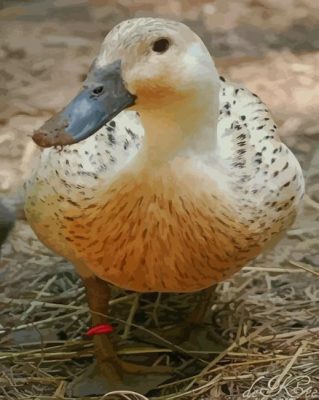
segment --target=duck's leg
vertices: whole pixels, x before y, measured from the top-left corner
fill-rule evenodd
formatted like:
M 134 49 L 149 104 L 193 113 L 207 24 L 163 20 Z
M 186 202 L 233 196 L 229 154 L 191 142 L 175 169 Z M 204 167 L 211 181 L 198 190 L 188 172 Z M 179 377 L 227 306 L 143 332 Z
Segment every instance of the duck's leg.
M 205 321 L 208 312 L 211 304 L 213 295 L 215 291 L 216 286 L 213 286 L 203 290 L 197 294 L 198 298 L 195 305 L 191 311 L 186 317 L 180 326 L 183 327 L 188 328 L 188 332 L 191 326 L 195 326 L 202 325 Z
M 86 278 L 83 281 L 86 291 L 87 299 L 91 314 L 92 326 L 103 324 L 107 324 L 108 305 L 110 298 L 110 287 L 106 282 L 94 276 Z M 93 336 L 95 355 L 98 366 L 105 377 L 112 382 L 121 382 L 123 373 L 122 366 L 114 348 L 109 338 L 106 334 Z
M 120 359 L 117 354 L 115 349 L 107 334 L 100 334 L 93 337 L 96 362 L 71 384 L 70 391 L 73 395 L 81 396 L 95 394 L 102 394 L 114 390 L 126 389 L 142 392 L 152 389 L 149 385 L 139 374 L 158 374 L 158 384 L 168 377 L 159 374 L 166 374 L 169 370 L 164 366 L 147 366 L 129 363 Z M 92 326 L 108 323 L 107 315 L 110 296 L 110 287 L 106 282 L 92 275 L 84 278 L 82 277 L 86 291 L 88 304 L 91 312 Z
M 200 348 L 202 340 L 204 343 L 203 351 L 207 345 L 211 349 L 218 350 L 222 350 L 227 343 L 214 329 L 211 319 L 208 314 L 210 310 L 216 296 L 216 289 L 217 285 L 215 285 L 203 290 L 200 294 L 199 299 L 197 303 L 192 311 L 186 320 L 186 323 L 189 327 L 188 331 L 186 338 L 189 342 L 194 344 L 196 348 Z M 201 331 L 204 336 L 207 340 L 203 340 L 201 337 Z
M 108 336 L 104 334 L 100 335 L 95 335 L 93 339 L 94 340 L 95 354 L 98 365 L 106 378 L 121 382 L 124 373 L 136 373 L 159 372 L 157 373 L 167 372 L 167 368 L 159 366 L 155 367 L 152 367 L 129 363 L 121 360 L 118 356 Z M 111 293 L 108 283 L 94 276 L 84 280 L 88 302 L 91 313 L 92 322 L 93 326 L 108 323 L 107 315 L 109 302 Z
M 196 326 L 200 325 L 204 323 L 211 304 L 212 303 L 212 299 L 215 294 L 216 285 L 215 285 L 201 291 L 199 295 L 199 299 L 197 303 L 190 314 L 186 319 L 186 323 L 191 325 Z
M 196 304 L 193 309 L 183 322 L 173 327 L 166 330 L 162 331 L 162 336 L 166 339 L 177 344 L 185 342 L 194 342 L 193 338 L 198 336 L 198 331 L 206 331 L 215 336 L 212 327 L 207 324 L 206 318 L 214 297 L 216 285 L 208 288 L 201 291 L 198 295 L 198 299 Z

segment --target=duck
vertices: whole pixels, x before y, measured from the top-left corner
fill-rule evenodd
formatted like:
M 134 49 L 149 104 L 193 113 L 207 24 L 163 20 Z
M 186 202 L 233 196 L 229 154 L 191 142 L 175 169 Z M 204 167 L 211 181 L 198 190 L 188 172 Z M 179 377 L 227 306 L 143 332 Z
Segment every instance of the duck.
M 301 167 L 295 156 L 281 140 L 269 111 L 260 98 L 241 85 L 227 81 L 219 76 L 212 57 L 201 39 L 187 26 L 180 22 L 156 18 L 135 18 L 120 23 L 108 33 L 80 91 L 68 105 L 33 133 L 33 140 L 42 150 L 39 162 L 25 186 L 25 214 L 32 228 L 44 245 L 71 262 L 84 284 L 94 326 L 107 322 L 110 285 L 137 292 L 194 292 L 207 289 L 227 279 L 260 254 L 275 244 L 295 219 L 304 191 L 304 181 Z M 126 374 L 147 373 L 146 367 L 129 364 L 118 356 L 108 335 L 95 335 L 94 342 L 97 364 L 106 381 L 121 384 Z

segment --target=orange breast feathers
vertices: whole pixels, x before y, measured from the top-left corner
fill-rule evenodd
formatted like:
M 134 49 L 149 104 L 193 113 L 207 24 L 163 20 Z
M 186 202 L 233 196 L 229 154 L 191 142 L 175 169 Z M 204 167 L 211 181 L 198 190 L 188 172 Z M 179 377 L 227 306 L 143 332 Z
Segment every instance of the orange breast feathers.
M 169 174 L 163 174 L 147 179 L 128 174 L 115 181 L 106 193 L 104 197 L 85 209 L 81 217 L 74 220 L 66 215 L 63 235 L 69 243 L 76 258 L 99 277 L 120 287 L 136 291 L 187 292 L 199 290 L 225 279 L 258 254 L 261 249 L 259 238 L 252 235 L 248 228 L 237 220 L 238 216 L 226 200 L 213 193 L 197 190 L 198 184 L 188 176 L 187 185 Z M 212 188 L 212 182 L 202 186 Z

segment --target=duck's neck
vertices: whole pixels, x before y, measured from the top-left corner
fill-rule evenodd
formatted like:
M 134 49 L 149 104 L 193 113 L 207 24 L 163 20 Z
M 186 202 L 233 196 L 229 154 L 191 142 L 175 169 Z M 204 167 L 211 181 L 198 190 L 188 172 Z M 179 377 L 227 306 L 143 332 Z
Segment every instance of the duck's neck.
M 213 90 L 205 96 L 199 97 L 195 96 L 187 101 L 182 101 L 174 103 L 170 102 L 167 106 L 162 106 L 158 108 L 144 110 L 140 113 L 145 132 L 145 137 L 142 152 L 144 162 L 148 164 L 159 164 L 168 161 L 178 155 L 197 155 L 211 154 L 214 150 L 216 146 L 217 125 L 219 108 L 218 97 L 218 91 Z

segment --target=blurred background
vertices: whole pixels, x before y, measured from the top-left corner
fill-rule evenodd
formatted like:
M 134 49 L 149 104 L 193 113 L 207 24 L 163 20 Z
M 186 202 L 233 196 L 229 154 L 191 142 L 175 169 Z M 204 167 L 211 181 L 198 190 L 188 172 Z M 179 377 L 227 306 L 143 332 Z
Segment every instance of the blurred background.
M 292 149 L 302 164 L 306 179 L 306 193 L 303 210 L 295 225 L 275 250 L 261 257 L 234 277 L 218 286 L 215 313 L 214 327 L 225 338 L 243 343 L 238 352 L 225 353 L 216 366 L 219 375 L 213 373 L 212 398 L 229 399 L 228 394 L 242 393 L 254 385 L 268 388 L 281 374 L 287 359 L 294 356 L 295 364 L 288 367 L 292 387 L 299 384 L 295 377 L 303 373 L 310 377 L 304 388 L 318 385 L 318 336 L 307 336 L 310 328 L 319 332 L 318 311 L 319 295 L 318 280 L 319 244 L 319 0 L 118 0 L 0 0 L 0 199 L 14 210 L 15 206 L 22 207 L 16 195 L 29 172 L 37 151 L 30 137 L 32 133 L 67 102 L 77 92 L 104 37 L 113 26 L 125 19 L 143 16 L 167 17 L 186 23 L 202 38 L 215 60 L 219 72 L 227 79 L 242 83 L 261 98 L 271 110 L 282 138 Z M 42 394 L 63 397 L 65 381 L 82 370 L 82 365 L 66 357 L 69 347 L 63 347 L 59 355 L 41 351 L 44 344 L 56 343 L 67 346 L 67 339 L 75 339 L 70 358 L 83 356 L 83 344 L 78 340 L 89 322 L 83 289 L 71 266 L 42 246 L 23 219 L 18 219 L 16 227 L 2 249 L 0 264 L 0 336 L 0 346 L 4 351 L 0 365 L 0 399 L 23 399 Z M 268 324 L 255 343 L 246 340 L 262 324 Z M 12 215 L 0 208 L 0 214 L 8 216 L 3 239 L 12 223 Z M 32 348 L 34 358 L 19 350 Z M 299 350 L 300 342 L 305 343 L 302 356 Z M 77 311 L 70 312 L 67 307 L 70 303 Z M 269 360 L 254 364 L 258 357 Z

